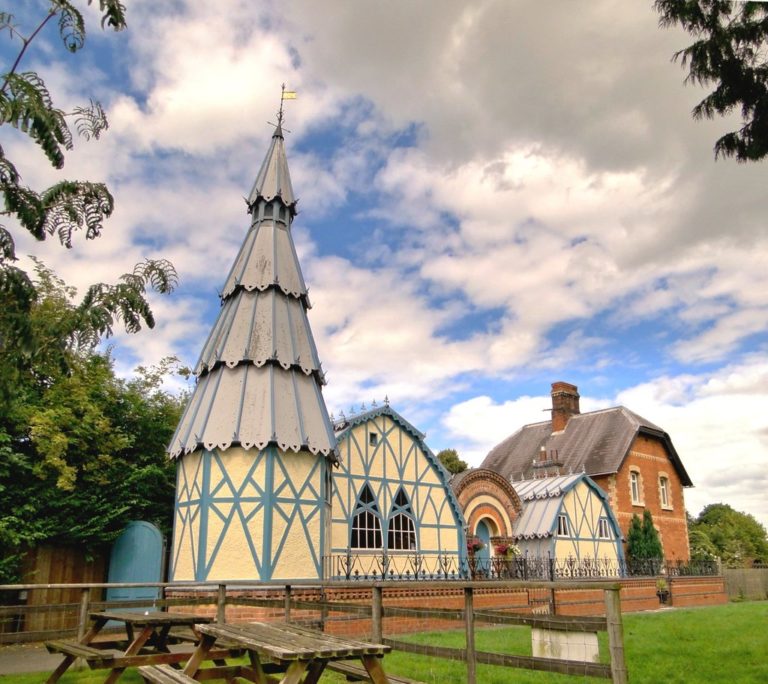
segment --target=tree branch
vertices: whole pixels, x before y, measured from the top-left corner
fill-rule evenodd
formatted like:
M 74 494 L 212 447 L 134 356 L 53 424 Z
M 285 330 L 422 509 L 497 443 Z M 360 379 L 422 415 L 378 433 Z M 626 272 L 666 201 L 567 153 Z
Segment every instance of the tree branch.
M 5 76 L 2 86 L 0 86 L 0 92 L 4 92 L 8 84 L 9 79 L 15 72 L 29 45 L 48 22 L 53 17 L 58 13 L 58 9 L 52 8 L 51 9 L 48 14 L 28 38 L 24 38 L 17 30 L 16 34 L 21 38 L 23 43 L 22 48 L 16 58 L 10 70 Z

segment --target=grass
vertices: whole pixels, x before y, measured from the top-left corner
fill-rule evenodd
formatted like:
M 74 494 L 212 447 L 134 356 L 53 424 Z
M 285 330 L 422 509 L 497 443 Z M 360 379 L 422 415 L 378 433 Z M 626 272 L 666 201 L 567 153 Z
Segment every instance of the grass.
M 768 682 L 768 602 L 746 602 L 713 607 L 682 609 L 624 615 L 625 646 L 630 683 L 696 684 Z M 385 669 L 433 684 L 463 684 L 467 681 L 464 663 L 396 652 L 385 657 Z M 572 684 L 576 682 L 603 682 L 608 680 L 552 674 L 479 665 L 477 680 L 482 684 L 533 683 Z M 477 629 L 476 642 L 478 650 L 531 655 L 530 629 L 518 627 Z M 419 642 L 461 648 L 465 645 L 463 631 L 423 633 L 401 638 Z M 104 673 L 82 671 L 68 674 L 60 680 L 64 684 L 94 684 L 103 680 Z M 37 684 L 42 680 L 39 674 L 0 676 L 0 684 Z M 134 671 L 129 671 L 119 680 L 123 684 L 140 684 L 141 680 Z M 322 684 L 340 683 L 346 680 L 340 675 L 328 672 L 321 680 Z M 601 638 L 601 654 L 606 651 L 605 640 Z

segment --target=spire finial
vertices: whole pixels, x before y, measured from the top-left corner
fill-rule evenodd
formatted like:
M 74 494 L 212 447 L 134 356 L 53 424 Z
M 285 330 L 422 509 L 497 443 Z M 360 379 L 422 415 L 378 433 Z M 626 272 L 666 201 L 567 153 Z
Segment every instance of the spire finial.
M 281 93 L 280 106 L 277 115 L 277 124 L 275 134 L 282 136 L 282 125 L 284 117 L 283 104 L 285 100 L 296 99 L 297 95 L 296 91 L 286 91 L 286 84 L 282 82 L 281 89 Z

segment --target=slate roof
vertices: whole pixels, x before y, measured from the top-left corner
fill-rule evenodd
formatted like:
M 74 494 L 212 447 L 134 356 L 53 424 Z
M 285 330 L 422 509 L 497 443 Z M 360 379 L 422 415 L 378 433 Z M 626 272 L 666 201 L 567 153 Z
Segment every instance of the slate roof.
M 511 480 L 532 479 L 535 471 L 533 467 L 534 460 L 538 458 L 543 446 L 547 454 L 556 453 L 556 460 L 562 464 L 559 472 L 568 473 L 586 472 L 590 477 L 618 472 L 636 436 L 641 433 L 662 440 L 684 487 L 693 485 L 668 435 L 663 429 L 626 408 L 620 406 L 603 410 L 572 415 L 563 431 L 552 434 L 552 421 L 526 425 L 496 446 L 489 452 L 480 467 L 492 469 Z
M 222 307 L 193 372 L 199 378 L 167 450 L 173 458 L 200 448 L 225 450 L 232 445 L 258 449 L 274 445 L 285 451 L 321 453 L 336 462 L 336 440 L 321 391 L 325 380 L 307 316 L 309 301 L 290 229 L 295 208 L 281 126 L 278 125 L 248 201 L 252 223 L 222 290 Z
M 514 526 L 513 537 L 517 539 L 532 539 L 552 536 L 555 530 L 556 519 L 562 505 L 562 501 L 566 493 L 584 477 L 583 473 L 571 475 L 536 479 L 513 483 L 513 487 L 522 501 L 522 511 Z

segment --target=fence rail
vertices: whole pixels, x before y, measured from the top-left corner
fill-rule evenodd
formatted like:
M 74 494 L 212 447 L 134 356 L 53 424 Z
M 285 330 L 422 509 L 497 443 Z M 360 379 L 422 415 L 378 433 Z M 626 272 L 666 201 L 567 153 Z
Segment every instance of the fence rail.
M 620 598 L 621 583 L 598 581 L 541 582 L 508 580 L 495 582 L 442 580 L 428 583 L 417 581 L 378 582 L 340 581 L 309 582 L 300 584 L 234 582 L 220 583 L 145 583 L 54 585 L 0 585 L 0 598 L 21 592 L 48 591 L 52 589 L 71 589 L 81 592 L 81 603 L 66 606 L 74 621 L 72 629 L 82 637 L 89 620 L 89 612 L 118 605 L 154 603 L 156 608 L 163 608 L 173 603 L 187 607 L 191 604 L 206 605 L 207 614 L 215 610 L 217 623 L 227 622 L 227 606 L 261 606 L 269 608 L 267 614 L 259 619 L 273 619 L 309 623 L 321 629 L 328 629 L 336 614 L 349 613 L 352 620 L 366 620 L 373 641 L 380 643 L 389 640 L 383 629 L 391 630 L 393 620 L 404 618 L 421 621 L 427 612 L 442 622 L 453 620 L 465 625 L 466 643 L 463 649 L 432 649 L 429 655 L 461 660 L 466 663 L 468 684 L 477 684 L 477 664 L 483 664 L 598 676 L 611 679 L 618 684 L 626 684 L 627 674 L 624 653 Z M 483 652 L 475 647 L 475 622 L 482 623 L 519 625 L 550 632 L 555 644 L 563 632 L 592 632 L 597 646 L 597 632 L 607 632 L 608 664 L 593 663 L 583 659 L 565 659 L 561 656 L 530 657 L 523 654 L 498 654 Z M 554 592 L 561 589 L 571 590 L 600 591 L 604 597 L 604 618 L 509 613 L 510 608 L 474 609 L 473 594 L 487 595 L 488 591 L 505 591 L 527 595 L 537 591 Z M 126 602 L 102 601 L 94 598 L 105 588 L 150 587 L 162 588 L 161 598 Z M 397 604 L 404 591 L 425 591 L 455 604 L 453 609 L 405 607 Z M 331 601 L 326 595 L 334 590 L 349 590 L 349 598 L 361 603 L 341 603 L 342 591 Z M 394 647 L 412 651 L 419 648 L 408 643 L 391 641 Z M 2 634 L 0 629 L 0 641 L 18 641 L 19 635 Z M 37 639 L 51 638 L 51 634 L 34 633 Z
M 605 558 L 559 559 L 548 557 L 481 558 L 477 557 L 460 558 L 456 555 L 407 553 L 403 554 L 371 553 L 333 555 L 326 557 L 324 566 L 329 578 L 353 581 L 404 580 L 508 580 L 539 581 L 584 580 L 605 578 L 616 579 L 633 577 L 678 576 L 714 576 L 721 573 L 717 561 L 679 561 L 655 559 L 620 561 Z

